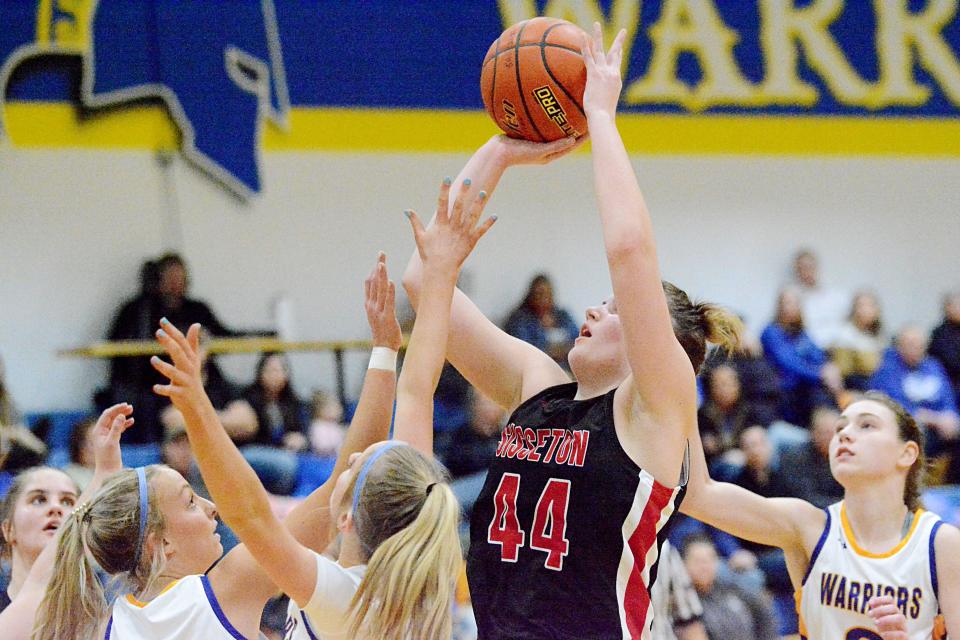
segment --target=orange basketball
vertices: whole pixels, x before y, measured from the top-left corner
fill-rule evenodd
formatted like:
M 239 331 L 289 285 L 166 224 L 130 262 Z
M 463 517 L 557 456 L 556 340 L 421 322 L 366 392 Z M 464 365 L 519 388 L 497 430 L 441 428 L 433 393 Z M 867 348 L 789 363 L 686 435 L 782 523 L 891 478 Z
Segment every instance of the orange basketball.
M 508 136 L 540 142 L 553 141 L 567 136 L 580 137 L 588 131 L 582 104 L 587 72 L 581 54 L 583 30 L 568 21 L 552 18 L 538 17 L 512 25 L 491 45 L 484 59 L 481 76 L 481 90 L 486 111 Z

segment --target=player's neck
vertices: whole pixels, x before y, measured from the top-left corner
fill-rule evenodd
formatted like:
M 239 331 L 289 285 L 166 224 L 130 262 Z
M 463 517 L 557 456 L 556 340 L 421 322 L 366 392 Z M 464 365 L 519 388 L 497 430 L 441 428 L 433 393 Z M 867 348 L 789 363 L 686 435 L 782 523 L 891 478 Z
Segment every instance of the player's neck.
M 355 534 L 343 535 L 340 551 L 338 558 L 338 562 L 342 567 L 347 568 L 366 563 L 366 558 L 359 539 Z
M 619 386 L 620 381 L 602 383 L 598 382 L 592 383 L 588 380 L 578 381 L 577 392 L 574 399 L 579 401 L 594 398 L 605 394 Z
M 872 552 L 884 553 L 894 546 L 903 538 L 903 524 L 908 512 L 906 505 L 902 501 L 902 482 L 893 477 L 894 482 L 881 482 L 846 492 L 844 500 L 845 514 L 859 545 Z

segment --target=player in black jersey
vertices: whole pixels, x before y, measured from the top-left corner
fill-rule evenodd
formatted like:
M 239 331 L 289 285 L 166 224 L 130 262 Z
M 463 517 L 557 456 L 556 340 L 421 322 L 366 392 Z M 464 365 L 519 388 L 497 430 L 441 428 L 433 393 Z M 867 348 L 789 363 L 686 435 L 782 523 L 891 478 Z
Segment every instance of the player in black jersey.
M 549 356 L 499 330 L 459 290 L 453 295 L 447 357 L 473 385 L 513 412 L 472 515 L 468 576 L 481 640 L 551 638 L 647 638 L 651 620 L 648 589 L 655 576 L 659 534 L 675 508 L 682 486 L 681 472 L 687 439 L 696 431 L 695 372 L 703 362 L 706 340 L 731 344 L 737 340 L 738 324 L 729 314 L 709 304 L 693 304 L 681 290 L 660 280 L 651 222 L 614 119 L 622 83 L 620 69 L 624 31 L 605 55 L 598 24 L 583 45 L 588 77 L 583 104 L 592 137 L 595 184 L 614 297 L 590 309 L 568 360 L 578 383 L 574 383 Z M 491 193 L 507 166 L 548 162 L 577 146 L 570 141 L 540 144 L 495 137 L 474 154 L 455 183 L 462 193 L 481 188 Z M 415 253 L 403 280 L 414 306 L 420 295 L 422 264 Z

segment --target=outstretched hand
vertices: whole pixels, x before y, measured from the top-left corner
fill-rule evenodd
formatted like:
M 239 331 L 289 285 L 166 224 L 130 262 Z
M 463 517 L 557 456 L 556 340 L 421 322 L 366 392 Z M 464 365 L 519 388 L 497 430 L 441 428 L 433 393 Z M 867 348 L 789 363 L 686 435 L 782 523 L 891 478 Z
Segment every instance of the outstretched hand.
M 426 269 L 434 269 L 456 277 L 462 265 L 479 240 L 490 228 L 496 220 L 496 216 L 491 216 L 478 226 L 479 219 L 486 202 L 486 192 L 481 190 L 476 196 L 470 188 L 471 184 L 469 179 L 465 179 L 451 209 L 449 205 L 451 183 L 449 179 L 445 179 L 441 187 L 435 220 L 429 227 L 425 228 L 416 213 L 410 210 L 405 212 L 411 223 L 419 254 Z
M 123 467 L 120 446 L 120 438 L 125 431 L 134 424 L 133 407 L 127 403 L 120 403 L 112 406 L 103 411 L 94 426 L 91 435 L 94 452 L 95 470 L 105 476 L 120 471 Z
M 868 604 L 867 614 L 874 621 L 883 640 L 908 640 L 907 623 L 906 617 L 896 605 L 893 596 L 879 596 L 871 599 Z
M 592 37 L 584 34 L 581 51 L 587 69 L 587 78 L 583 100 L 584 112 L 589 116 L 591 112 L 607 114 L 611 116 L 615 114 L 622 86 L 621 67 L 624 41 L 626 37 L 626 31 L 621 29 L 607 53 L 604 53 L 602 31 L 599 23 L 594 22 Z
M 186 336 L 172 324 L 164 319 L 156 335 L 158 341 L 172 360 L 172 365 L 155 356 L 151 358 L 151 365 L 169 380 L 169 384 L 158 384 L 153 387 L 154 392 L 170 399 L 174 406 L 185 416 L 196 415 L 204 402 L 209 402 L 203 387 L 202 376 L 202 365 L 199 342 L 200 334 L 200 325 L 196 323 L 190 326 Z
M 380 251 L 377 262 L 364 282 L 365 307 L 368 323 L 371 329 L 373 345 L 387 347 L 398 352 L 402 344 L 402 334 L 395 310 L 395 283 L 388 279 L 386 264 L 386 255 Z

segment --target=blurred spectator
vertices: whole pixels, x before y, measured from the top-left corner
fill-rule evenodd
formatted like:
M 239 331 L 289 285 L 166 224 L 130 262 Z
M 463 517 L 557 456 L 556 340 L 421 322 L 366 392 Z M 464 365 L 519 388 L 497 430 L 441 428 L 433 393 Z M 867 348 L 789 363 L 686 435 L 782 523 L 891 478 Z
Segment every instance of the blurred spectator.
M 715 549 L 709 538 L 701 536 L 691 536 L 684 542 L 682 553 L 687 571 L 700 598 L 703 608 L 702 621 L 711 640 L 724 640 L 736 638 L 752 638 L 758 640 L 776 640 L 779 636 L 771 607 L 759 596 L 748 592 L 733 584 L 717 579 L 720 563 Z
M 69 462 L 63 469 L 83 492 L 94 476 L 95 464 L 93 444 L 89 437 L 91 430 L 95 426 L 97 418 L 93 417 L 78 422 L 71 431 L 69 442 Z
M 303 404 L 296 396 L 291 384 L 289 359 L 281 353 L 265 353 L 261 357 L 256 368 L 255 381 L 242 394 L 257 415 L 257 430 L 246 443 L 286 448 L 291 451 L 304 451 L 308 446 L 303 420 Z
M 956 400 L 949 379 L 939 361 L 926 355 L 927 339 L 923 332 L 916 326 L 907 326 L 897 334 L 894 347 L 886 351 L 880 366 L 870 381 L 870 387 L 884 392 L 902 404 L 927 430 L 927 454 L 934 457 L 953 451 L 954 458 L 960 441 L 960 416 L 957 412 Z
M 761 336 L 765 356 L 778 372 L 781 392 L 781 417 L 795 425 L 807 425 L 813 407 L 822 404 L 829 405 L 834 404 L 834 395 L 842 391 L 842 381 L 838 368 L 828 361 L 827 354 L 814 343 L 806 333 L 798 290 L 787 287 L 779 293 L 775 320 L 765 328 Z
M 790 471 L 785 477 L 790 495 L 800 498 L 823 509 L 843 498 L 843 489 L 832 475 L 829 459 L 829 444 L 836 430 L 840 415 L 839 411 L 831 407 L 819 407 L 811 414 L 810 441 L 783 453 L 779 468 Z
M 740 447 L 744 453 L 745 465 L 733 479 L 734 483 L 764 497 L 785 497 L 791 495 L 785 475 L 780 469 L 773 466 L 774 449 L 767 435 L 766 429 L 761 426 L 750 426 L 741 433 L 739 440 Z M 753 550 L 761 546 L 747 541 L 745 548 Z
M 845 292 L 824 286 L 820 280 L 818 257 L 810 249 L 801 249 L 794 257 L 794 283 L 800 293 L 803 317 L 806 322 L 806 330 L 812 341 L 822 349 L 828 348 L 832 343 L 847 315 L 850 307 L 850 298 Z
M 5 425 L 10 426 L 20 424 L 21 419 L 11 395 L 5 377 L 5 366 L 1 357 L 0 359 L 0 425 Z
M 564 368 L 568 367 L 566 360 L 567 355 L 579 333 L 579 328 L 568 312 L 556 306 L 554 302 L 553 285 L 546 274 L 538 274 L 532 280 L 521 304 L 511 312 L 505 324 L 504 328 L 507 333 L 535 346 L 548 354 Z
M 763 356 L 763 347 L 758 336 L 747 327 L 745 319 L 741 318 L 745 325 L 741 338 L 741 349 L 731 352 L 720 349 L 713 349 L 708 354 L 705 372 L 717 366 L 725 364 L 735 369 L 739 379 L 743 398 L 755 407 L 771 416 L 777 416 L 780 402 L 780 392 L 777 372 Z
M 668 540 L 661 547 L 658 564 L 657 579 L 650 591 L 651 607 L 654 614 L 651 630 L 651 639 L 656 640 L 707 640 L 708 636 L 701 620 L 702 614 L 702 606 L 680 555 Z
M 882 332 L 881 309 L 879 301 L 874 293 L 867 291 L 860 291 L 855 294 L 847 322 L 841 327 L 832 344 L 830 352 L 832 360 L 838 367 L 846 388 L 864 391 L 868 389 L 867 382 L 879 365 L 883 350 L 886 346 L 886 339 Z
M 928 353 L 941 363 L 951 381 L 956 400 L 960 404 L 960 291 L 949 292 L 944 298 L 943 309 L 943 322 L 932 332 Z
M 699 428 L 705 453 L 709 462 L 736 446 L 741 433 L 750 426 L 757 425 L 767 426 L 777 417 L 766 407 L 754 405 L 742 397 L 742 389 L 737 371 L 733 367 L 724 364 L 712 368 L 705 375 L 705 400 L 698 413 Z
M 318 390 L 313 393 L 311 404 L 312 408 L 311 423 L 309 427 L 308 438 L 311 451 L 318 456 L 331 458 L 335 458 L 345 437 L 347 426 L 344 422 L 344 410 L 339 400 L 332 394 L 323 390 Z
M 456 431 L 453 435 L 450 448 L 444 462 L 454 479 L 486 471 L 496 451 L 506 414 L 500 406 L 476 389 L 471 388 L 470 397 L 471 416 L 468 425 Z
M 152 340 L 161 318 L 165 317 L 175 326 L 185 332 L 191 323 L 199 322 L 209 334 L 216 336 L 232 336 L 240 334 L 225 327 L 205 303 L 188 297 L 189 276 L 186 264 L 179 254 L 169 253 L 162 256 L 155 262 L 146 262 L 141 269 L 141 291 L 136 297 L 124 303 L 115 316 L 108 335 L 109 340 Z M 166 382 L 151 366 L 146 357 L 123 357 L 112 359 L 109 390 L 96 396 L 98 409 L 119 401 L 131 402 L 137 409 L 137 429 L 130 429 L 124 435 L 123 443 L 159 443 L 163 435 L 163 427 L 158 416 L 167 403 L 152 393 L 152 385 Z

